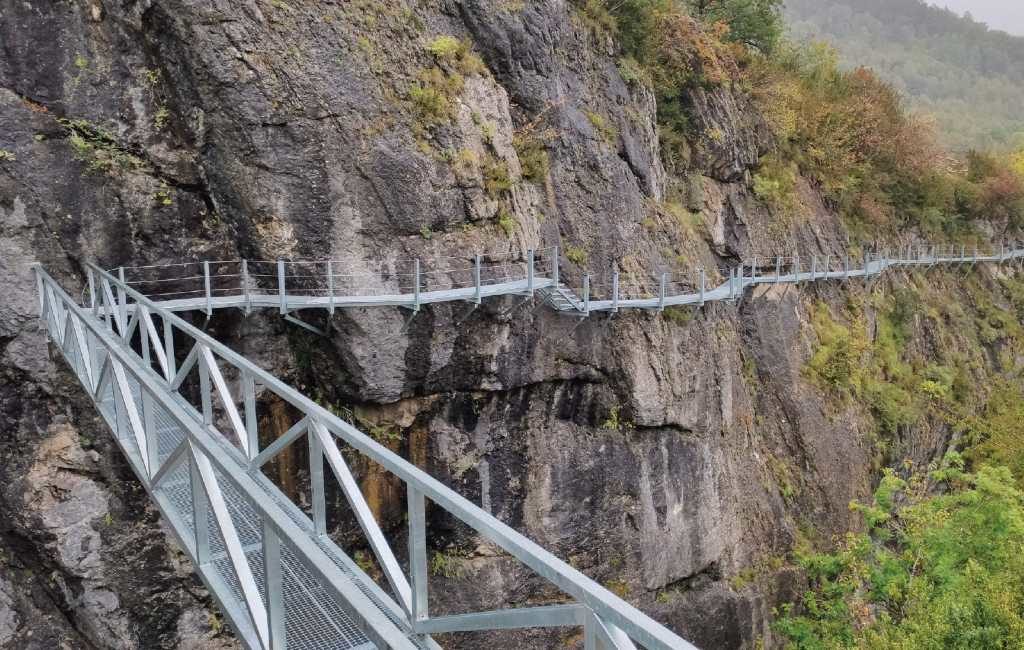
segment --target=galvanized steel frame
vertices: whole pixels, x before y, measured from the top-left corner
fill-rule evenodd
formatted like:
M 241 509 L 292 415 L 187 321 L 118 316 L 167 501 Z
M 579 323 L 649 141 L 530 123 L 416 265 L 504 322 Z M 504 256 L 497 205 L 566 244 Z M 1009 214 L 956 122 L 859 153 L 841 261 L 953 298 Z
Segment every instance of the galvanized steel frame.
M 270 534 L 264 532 L 264 558 L 273 559 L 281 542 L 307 550 L 312 564 L 317 567 L 313 540 L 324 539 L 322 464 L 326 457 L 398 602 L 389 600 L 392 613 L 401 612 L 400 627 L 374 608 L 363 595 L 331 585 L 363 625 L 368 636 L 380 647 L 414 647 L 413 641 L 434 648 L 430 633 L 574 625 L 582 626 L 588 646 L 614 649 L 635 647 L 634 642 L 653 650 L 694 648 L 655 621 L 362 432 L 243 357 L 98 267 L 91 266 L 92 283 L 99 286 L 89 311 L 75 305 L 43 270 L 37 268 L 42 295 L 50 296 L 40 305 L 44 315 L 48 304 L 62 304 L 62 309 L 96 333 L 109 357 L 135 376 L 144 393 L 172 412 L 189 433 L 187 448 L 175 449 L 160 467 L 150 461 L 135 469 L 159 503 L 158 487 L 173 465 L 188 461 L 200 510 L 209 508 L 221 529 L 244 596 L 241 602 L 226 602 L 223 592 L 219 598 L 249 648 L 282 649 L 280 602 L 271 597 L 262 600 L 227 517 L 211 471 L 212 463 L 233 479 L 239 472 L 250 481 L 264 464 L 289 444 L 305 435 L 309 443 L 314 500 L 310 528 L 298 530 L 273 512 L 272 505 L 259 504 L 272 524 Z M 503 610 L 430 618 L 428 603 L 428 569 L 426 553 L 426 505 L 428 501 L 459 519 L 576 600 L 570 605 Z M 407 485 L 409 533 L 409 577 L 402 571 L 337 447 L 338 438 L 400 478 Z M 298 410 L 303 416 L 282 438 L 260 451 L 253 417 L 256 382 Z M 198 369 L 202 406 L 193 409 L 177 392 L 192 369 Z M 237 407 L 220 362 L 240 378 L 244 418 Z M 192 348 L 180 366 L 175 368 L 174 333 L 187 338 Z M 205 547 L 201 540 L 184 540 L 202 575 Z M 219 404 L 231 438 L 214 428 L 214 400 Z M 146 444 L 144 418 L 129 416 L 141 445 Z M 218 459 L 213 449 L 230 449 L 234 465 Z M 163 321 L 164 334 L 162 342 L 152 321 L 154 314 Z M 523 290 L 545 285 L 532 277 Z M 134 351 L 135 331 L 145 332 L 138 337 L 139 351 Z M 277 572 L 265 571 L 269 586 Z

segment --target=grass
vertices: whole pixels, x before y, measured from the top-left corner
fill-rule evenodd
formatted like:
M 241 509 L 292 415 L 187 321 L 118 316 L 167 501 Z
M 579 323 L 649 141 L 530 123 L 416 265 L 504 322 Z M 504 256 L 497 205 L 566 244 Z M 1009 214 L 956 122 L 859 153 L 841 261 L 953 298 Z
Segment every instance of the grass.
M 618 130 L 610 121 L 601 114 L 591 111 L 584 111 L 585 114 L 589 121 L 603 141 L 609 144 L 613 144 L 618 136 Z
M 144 165 L 143 161 L 120 145 L 112 134 L 86 120 L 59 118 L 58 121 L 65 130 L 74 158 L 86 164 L 86 172 L 103 172 L 110 173 L 119 169 L 124 170 L 136 169 Z
M 516 151 L 521 165 L 523 178 L 529 181 L 536 182 L 544 181 L 550 170 L 550 159 L 544 139 L 541 135 L 533 133 L 523 133 L 514 135 L 513 146 Z
M 481 169 L 483 176 L 484 188 L 488 195 L 493 198 L 497 198 L 510 191 L 513 185 L 507 162 L 504 160 L 488 154 L 484 158 L 481 164 Z
M 574 264 L 581 267 L 587 264 L 588 260 L 588 254 L 584 248 L 576 246 L 566 246 L 564 252 L 567 259 Z
M 465 573 L 465 568 L 461 558 L 453 554 L 435 551 L 431 559 L 430 566 L 431 574 L 437 576 L 442 576 L 449 579 L 457 579 L 462 577 Z
M 512 215 L 504 205 L 498 210 L 497 223 L 507 236 L 511 237 L 514 233 L 516 229 L 517 223 Z

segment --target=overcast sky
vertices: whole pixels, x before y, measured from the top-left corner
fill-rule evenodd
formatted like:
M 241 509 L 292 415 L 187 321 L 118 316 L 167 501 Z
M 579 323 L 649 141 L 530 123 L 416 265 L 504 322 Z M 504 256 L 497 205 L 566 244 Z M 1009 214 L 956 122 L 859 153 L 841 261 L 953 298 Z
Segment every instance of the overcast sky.
M 946 7 L 958 13 L 971 12 L 975 20 L 987 23 L 992 29 L 997 29 L 1024 36 L 1024 1 L 1020 0 L 930 0 L 933 4 Z

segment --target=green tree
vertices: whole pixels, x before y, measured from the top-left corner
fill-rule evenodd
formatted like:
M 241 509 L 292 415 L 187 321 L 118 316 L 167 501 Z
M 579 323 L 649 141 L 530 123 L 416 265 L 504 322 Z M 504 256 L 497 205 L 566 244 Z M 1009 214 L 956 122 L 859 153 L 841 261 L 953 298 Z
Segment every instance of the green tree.
M 744 44 L 766 54 L 771 53 L 779 42 L 783 29 L 781 14 L 783 0 L 686 0 L 695 16 L 707 23 L 722 23 L 730 27 L 725 39 Z

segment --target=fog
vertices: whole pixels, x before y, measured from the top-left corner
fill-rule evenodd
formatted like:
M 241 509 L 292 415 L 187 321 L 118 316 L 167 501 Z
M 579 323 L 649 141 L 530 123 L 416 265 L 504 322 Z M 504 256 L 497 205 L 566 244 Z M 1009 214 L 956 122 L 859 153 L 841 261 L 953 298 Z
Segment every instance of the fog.
M 933 0 L 933 4 L 946 7 L 958 13 L 970 12 L 975 20 L 987 23 L 990 27 L 1019 35 L 1024 35 L 1024 3 L 1020 0 Z

